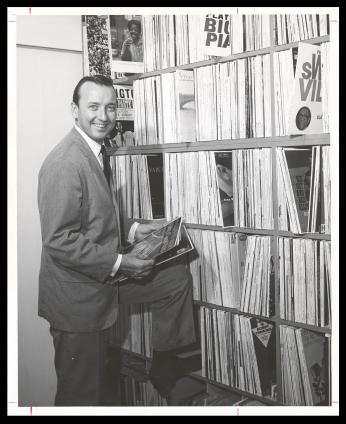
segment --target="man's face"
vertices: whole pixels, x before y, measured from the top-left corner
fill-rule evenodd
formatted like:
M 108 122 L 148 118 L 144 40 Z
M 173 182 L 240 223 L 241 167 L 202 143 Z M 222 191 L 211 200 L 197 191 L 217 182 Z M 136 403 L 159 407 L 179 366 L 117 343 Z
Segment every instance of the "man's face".
M 79 101 L 79 105 L 72 103 L 72 111 L 73 117 L 77 120 L 76 123 L 90 138 L 97 142 L 101 143 L 114 127 L 116 119 L 116 95 L 114 89 L 111 87 L 98 85 L 89 81 L 82 85 L 79 92 L 80 96 Z
M 132 24 L 130 27 L 129 31 L 132 39 L 134 40 L 132 41 L 137 41 L 139 39 L 140 31 L 137 25 L 136 24 Z
M 305 129 L 307 127 L 308 121 L 308 116 L 306 114 L 302 114 L 298 119 L 299 123 L 299 128 L 301 129 Z
M 303 131 L 304 130 L 309 126 L 311 119 L 311 114 L 310 110 L 306 107 L 302 107 L 298 112 L 296 118 L 296 125 L 298 129 Z
M 220 164 L 217 164 L 217 169 L 218 177 L 220 178 L 226 183 L 231 186 L 232 184 L 233 175 L 232 174 L 232 170 Z

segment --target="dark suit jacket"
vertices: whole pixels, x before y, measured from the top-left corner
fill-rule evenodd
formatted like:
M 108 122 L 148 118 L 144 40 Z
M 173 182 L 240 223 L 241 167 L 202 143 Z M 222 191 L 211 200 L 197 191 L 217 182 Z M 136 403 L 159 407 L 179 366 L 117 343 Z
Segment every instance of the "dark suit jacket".
M 117 311 L 117 288 L 109 283 L 109 275 L 117 258 L 120 247 L 120 229 L 118 208 L 114 198 L 114 190 L 110 190 L 101 167 L 97 159 L 86 142 L 74 127 L 70 132 L 50 153 L 45 160 L 39 173 L 38 198 L 42 237 L 42 251 L 39 281 L 39 293 L 38 314 L 47 319 L 53 327 L 62 330 L 75 332 L 94 331 L 109 327 L 115 322 Z

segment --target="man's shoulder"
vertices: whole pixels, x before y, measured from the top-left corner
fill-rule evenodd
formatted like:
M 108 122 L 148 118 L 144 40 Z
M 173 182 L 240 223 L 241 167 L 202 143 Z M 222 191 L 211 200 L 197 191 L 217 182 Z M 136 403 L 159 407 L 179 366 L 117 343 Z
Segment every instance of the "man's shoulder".
M 52 149 L 45 159 L 41 167 L 41 172 L 47 169 L 52 169 L 56 167 L 68 167 L 76 164 L 80 162 L 80 156 L 81 158 L 80 149 L 80 137 L 77 131 L 73 127 L 70 132 Z

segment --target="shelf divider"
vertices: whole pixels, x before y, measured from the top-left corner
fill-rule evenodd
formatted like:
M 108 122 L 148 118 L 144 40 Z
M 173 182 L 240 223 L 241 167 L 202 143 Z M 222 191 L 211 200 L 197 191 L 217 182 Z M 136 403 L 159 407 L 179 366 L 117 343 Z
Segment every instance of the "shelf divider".
M 217 140 L 177 143 L 168 143 L 133 146 L 112 147 L 107 149 L 107 153 L 111 156 L 122 155 L 145 154 L 154 154 L 166 152 L 182 152 L 205 151 L 233 150 L 238 149 L 264 148 L 281 147 L 298 147 L 318 145 L 330 145 L 330 133 L 305 135 L 287 136 L 276 136 L 261 138 L 261 137 L 249 139 L 233 139 Z

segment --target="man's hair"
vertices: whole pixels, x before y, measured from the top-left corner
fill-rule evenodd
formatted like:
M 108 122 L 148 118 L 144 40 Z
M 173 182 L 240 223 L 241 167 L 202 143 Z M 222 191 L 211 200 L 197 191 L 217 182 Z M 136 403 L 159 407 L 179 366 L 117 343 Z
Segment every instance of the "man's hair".
M 80 89 L 83 84 L 87 82 L 92 82 L 98 85 L 104 86 L 108 86 L 114 88 L 112 79 L 103 75 L 96 75 L 92 76 L 88 76 L 84 77 L 79 81 L 74 90 L 73 95 L 73 101 L 77 106 L 79 105 L 80 93 Z
M 219 164 L 229 169 L 230 170 L 232 170 L 232 159 L 228 152 L 226 153 L 224 153 L 216 152 L 215 157 L 216 164 Z
M 129 31 L 131 27 L 132 24 L 133 26 L 133 24 L 137 26 L 138 26 L 140 33 L 141 31 L 141 25 L 140 21 L 136 20 L 130 20 L 127 25 Z

